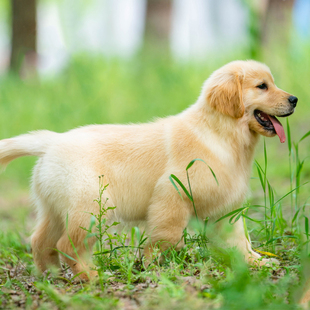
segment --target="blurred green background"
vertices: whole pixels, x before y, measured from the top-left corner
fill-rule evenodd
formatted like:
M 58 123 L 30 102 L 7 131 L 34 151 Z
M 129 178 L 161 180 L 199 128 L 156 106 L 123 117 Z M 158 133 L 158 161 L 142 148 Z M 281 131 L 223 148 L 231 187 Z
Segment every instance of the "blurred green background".
M 228 62 L 237 59 L 254 59 L 264 62 L 270 67 L 275 79 L 277 86 L 298 97 L 299 101 L 295 113 L 289 118 L 292 134 L 292 140 L 296 142 L 310 129 L 309 120 L 310 111 L 308 101 L 310 93 L 309 59 L 310 51 L 310 41 L 306 31 L 310 24 L 300 25 L 302 14 L 308 7 L 305 1 L 257 1 L 235 0 L 237 12 L 242 8 L 243 22 L 241 32 L 243 39 L 239 40 L 238 32 L 234 33 L 235 42 L 225 43 L 226 20 L 230 18 L 232 26 L 238 17 L 231 12 L 227 1 L 219 1 L 215 9 L 219 18 L 223 15 L 224 22 L 213 21 L 223 29 L 212 34 L 217 41 L 208 41 L 208 32 L 201 32 L 201 28 L 206 27 L 203 17 L 196 16 L 203 21 L 193 30 L 188 21 L 187 26 L 190 30 L 187 34 L 187 48 L 190 52 L 179 54 L 176 49 L 178 38 L 184 34 L 182 26 L 189 14 L 195 18 L 195 12 L 184 11 L 176 17 L 177 1 L 164 0 L 131 1 L 131 5 L 143 6 L 144 10 L 139 16 L 143 19 L 139 42 L 135 46 L 134 50 L 124 56 L 119 51 L 117 44 L 107 53 L 95 48 L 87 50 L 87 39 L 84 48 L 77 48 L 74 53 L 67 53 L 61 68 L 50 74 L 41 69 L 40 54 L 42 47 L 42 29 L 40 30 L 43 8 L 53 5 L 63 13 L 63 6 L 67 1 L 28 1 L 3 1 L 0 7 L 3 24 L 6 28 L 7 54 L 2 53 L 2 74 L 0 80 L 0 138 L 6 138 L 34 130 L 45 129 L 61 132 L 88 124 L 147 122 L 156 118 L 178 113 L 196 101 L 204 81 L 213 71 Z M 0 177 L 0 195 L 5 201 L 26 192 L 35 158 L 22 158 L 13 162 Z M 269 179 L 285 191 L 289 188 L 288 149 L 287 143 L 282 145 L 276 137 L 272 139 L 266 139 L 268 154 L 268 169 Z M 70 25 L 63 28 L 68 37 L 63 46 L 73 49 L 69 34 L 79 31 L 78 22 L 97 1 L 71 1 L 73 6 L 70 12 L 71 16 L 75 16 Z M 305 139 L 300 146 L 300 158 L 306 158 L 309 152 L 310 140 Z M 114 36 L 109 23 L 115 22 L 112 17 L 106 21 L 105 37 Z M 310 171 L 310 165 L 306 159 L 304 166 L 303 181 L 307 181 Z M 263 159 L 262 138 L 257 150 L 257 160 Z M 203 6 L 199 9 L 209 10 L 207 16 L 213 16 L 212 6 L 207 8 Z M 254 190 L 258 187 L 257 180 L 253 180 L 251 185 Z M 104 8 L 108 9 L 112 2 L 101 0 L 105 4 Z M 199 48 L 199 42 L 206 42 L 203 49 Z M 66 24 L 68 20 L 64 17 L 59 24 Z M 35 14 L 30 14 L 31 7 L 35 9 Z M 286 128 L 286 120 L 282 118 L 282 123 Z M 49 36 L 54 31 L 50 30 L 45 34 Z M 23 12 L 28 12 L 28 16 L 23 16 Z M 220 42 L 211 48 L 212 43 Z M 51 38 L 50 51 L 53 50 Z M 120 0 L 115 2 L 124 3 Z

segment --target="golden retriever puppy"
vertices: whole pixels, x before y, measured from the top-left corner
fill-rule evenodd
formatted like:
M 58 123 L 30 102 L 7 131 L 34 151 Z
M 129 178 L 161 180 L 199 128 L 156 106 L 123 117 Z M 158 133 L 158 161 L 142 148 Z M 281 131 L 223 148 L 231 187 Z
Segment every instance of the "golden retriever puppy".
M 90 217 L 88 212 L 99 213 L 98 204 L 94 201 L 98 196 L 98 176 L 103 175 L 108 187 L 104 194 L 104 198 L 109 198 L 108 205 L 117 207 L 109 211 L 108 218 L 122 222 L 144 221 L 149 235 L 149 241 L 144 250 L 145 257 L 151 262 L 155 244 L 161 251 L 175 245 L 182 246 L 182 233 L 194 211 L 191 203 L 185 195 L 182 200 L 169 180 L 171 174 L 176 175 L 183 183 L 187 185 L 185 168 L 190 161 L 197 158 L 203 159 L 213 170 L 217 178 L 219 186 L 206 165 L 197 161 L 189 171 L 190 179 L 198 216 L 203 220 L 207 217 L 215 218 L 241 206 L 247 194 L 255 147 L 260 135 L 271 137 L 278 135 L 282 143 L 286 140 L 282 125 L 275 116 L 284 117 L 293 114 L 297 102 L 297 98 L 278 88 L 267 65 L 252 61 L 234 61 L 215 71 L 205 83 L 197 102 L 178 115 L 160 119 L 150 123 L 134 125 L 92 125 L 61 133 L 42 131 L 35 132 L 0 141 L 0 163 L 4 166 L 14 159 L 21 156 L 39 156 L 38 161 L 34 169 L 32 184 L 33 199 L 38 211 L 38 223 L 31 241 L 34 260 L 38 269 L 44 271 L 51 265 L 60 266 L 59 253 L 56 249 L 76 259 L 76 262 L 65 256 L 61 257 L 72 269 L 74 273 L 87 272 L 81 278 L 91 277 L 96 273 L 87 267 L 86 248 L 83 241 L 87 233 L 79 227 L 89 227 Z M 236 246 L 250 262 L 260 257 L 251 247 L 245 236 L 242 221 L 238 221 L 234 226 L 234 231 L 228 241 L 231 246 Z M 68 234 L 77 249 L 79 259 L 73 249 Z M 95 242 L 94 238 L 88 240 L 90 249 Z M 66 228 L 66 217 L 69 223 Z

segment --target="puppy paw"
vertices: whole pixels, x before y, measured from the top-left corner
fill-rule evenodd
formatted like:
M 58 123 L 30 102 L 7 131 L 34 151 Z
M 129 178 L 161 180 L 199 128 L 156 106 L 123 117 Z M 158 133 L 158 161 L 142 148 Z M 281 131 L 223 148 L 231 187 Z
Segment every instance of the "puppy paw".
M 97 271 L 93 270 L 88 270 L 90 271 L 85 271 L 80 273 L 76 276 L 74 278 L 75 281 L 78 282 L 82 281 L 83 282 L 91 282 L 95 281 L 99 278 L 98 273 Z
M 263 258 L 259 256 L 260 257 L 249 257 L 248 262 L 252 265 L 261 267 L 262 266 L 270 266 L 268 267 L 275 266 L 273 265 L 279 266 L 280 264 L 279 260 L 278 260 L 274 258 Z
M 262 258 L 260 262 L 260 266 L 274 266 L 274 265 L 278 266 L 280 265 L 280 261 L 274 258 Z

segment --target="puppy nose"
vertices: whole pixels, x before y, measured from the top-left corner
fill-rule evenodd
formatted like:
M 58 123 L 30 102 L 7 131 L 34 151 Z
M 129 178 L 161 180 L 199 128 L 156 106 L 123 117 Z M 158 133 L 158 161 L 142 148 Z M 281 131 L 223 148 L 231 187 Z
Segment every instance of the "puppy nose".
M 294 96 L 290 96 L 288 99 L 288 100 L 294 108 L 295 107 L 296 107 L 298 100 L 298 98 Z

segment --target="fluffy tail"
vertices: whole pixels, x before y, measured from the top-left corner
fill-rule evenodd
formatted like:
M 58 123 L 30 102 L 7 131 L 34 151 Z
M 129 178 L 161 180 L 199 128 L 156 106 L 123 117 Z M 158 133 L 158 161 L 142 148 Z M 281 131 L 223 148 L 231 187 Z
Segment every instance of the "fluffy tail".
M 57 133 L 49 131 L 37 131 L 33 132 L 8 139 L 0 140 L 0 165 L 4 168 L 13 160 L 19 157 L 26 156 L 43 156 L 45 153 L 48 147 L 56 139 Z

